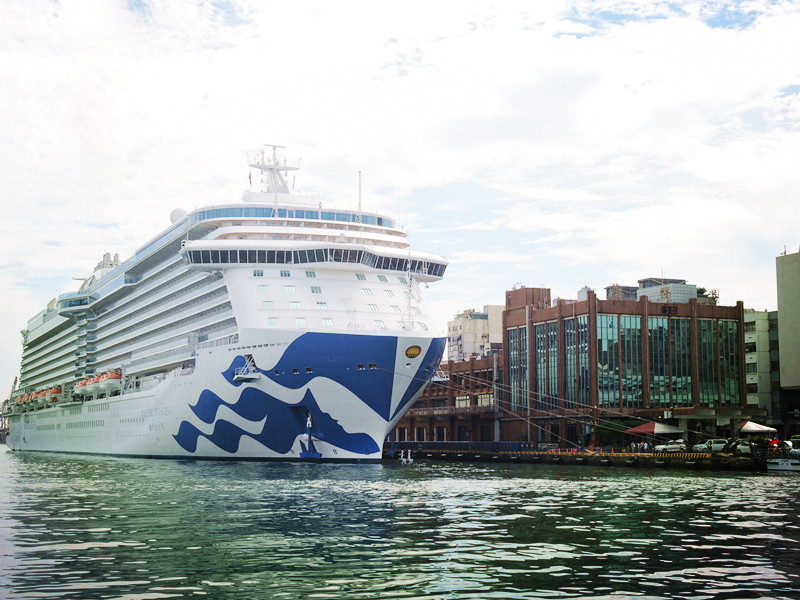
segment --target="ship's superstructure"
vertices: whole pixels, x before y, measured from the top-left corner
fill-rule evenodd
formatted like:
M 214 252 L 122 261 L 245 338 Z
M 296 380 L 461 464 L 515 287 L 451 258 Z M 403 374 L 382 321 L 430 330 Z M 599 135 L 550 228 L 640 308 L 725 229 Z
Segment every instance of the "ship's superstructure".
M 241 203 L 206 207 L 189 213 L 173 210 L 171 226 L 124 262 L 107 254 L 76 292 L 61 295 L 30 321 L 23 333 L 21 376 L 5 411 L 9 428 L 8 444 L 12 449 L 100 453 L 143 456 L 269 459 L 380 459 L 383 438 L 411 405 L 435 371 L 445 345 L 420 294 L 420 285 L 441 279 L 447 263 L 440 257 L 411 250 L 404 234 L 389 218 L 356 210 L 337 210 L 289 193 L 285 175 L 295 167 L 277 159 L 277 146 L 269 154 L 262 152 L 250 157 L 250 166 L 261 171 L 263 190 L 246 193 Z

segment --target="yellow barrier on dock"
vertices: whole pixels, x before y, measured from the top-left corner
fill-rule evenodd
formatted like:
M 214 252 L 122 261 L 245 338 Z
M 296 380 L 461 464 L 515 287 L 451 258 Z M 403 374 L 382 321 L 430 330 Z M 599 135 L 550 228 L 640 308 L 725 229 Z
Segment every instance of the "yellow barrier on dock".
M 739 457 L 707 453 L 687 452 L 660 452 L 656 453 L 634 452 L 566 451 L 555 450 L 499 449 L 494 451 L 483 449 L 472 449 L 432 448 L 423 446 L 412 449 L 417 459 L 446 460 L 469 462 L 501 462 L 599 466 L 608 467 L 618 466 L 687 469 L 755 471 L 765 470 L 761 464 L 749 457 Z

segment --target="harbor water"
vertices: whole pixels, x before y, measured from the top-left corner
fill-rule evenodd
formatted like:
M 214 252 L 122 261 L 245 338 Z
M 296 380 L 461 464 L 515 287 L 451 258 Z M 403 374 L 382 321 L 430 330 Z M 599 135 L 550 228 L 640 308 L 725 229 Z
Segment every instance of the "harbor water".
M 491 599 L 548 598 L 711 598 L 800 598 L 800 475 L 793 474 L 691 472 L 550 465 L 493 465 L 418 461 L 413 465 L 340 465 L 150 460 L 8 452 L 0 446 L 0 598 L 36 599 L 285 598 L 390 598 Z

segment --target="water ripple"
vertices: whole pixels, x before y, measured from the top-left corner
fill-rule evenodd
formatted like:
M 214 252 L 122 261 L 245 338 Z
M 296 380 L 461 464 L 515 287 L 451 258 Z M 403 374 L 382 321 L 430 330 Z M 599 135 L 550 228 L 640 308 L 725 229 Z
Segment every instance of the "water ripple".
M 565 598 L 710 599 L 800 597 L 800 524 L 794 502 L 800 491 L 800 478 L 741 474 L 673 473 L 536 465 L 499 466 L 428 463 L 404 468 L 394 465 L 241 464 L 97 458 L 0 452 L 0 466 L 7 484 L 0 489 L 0 596 L 14 598 L 147 600 L 163 598 L 299 598 L 518 599 Z

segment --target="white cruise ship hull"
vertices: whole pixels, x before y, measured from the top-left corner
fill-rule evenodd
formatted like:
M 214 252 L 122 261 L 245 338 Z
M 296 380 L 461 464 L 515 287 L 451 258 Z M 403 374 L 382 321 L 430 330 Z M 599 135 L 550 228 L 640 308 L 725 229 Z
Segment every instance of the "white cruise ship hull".
M 436 370 L 444 349 L 445 338 L 410 337 L 392 334 L 327 333 L 265 330 L 262 335 L 249 335 L 248 339 L 263 341 L 245 346 L 233 344 L 197 350 L 193 369 L 177 369 L 160 378 L 110 396 L 9 415 L 8 447 L 16 451 L 43 451 L 168 458 L 271 460 L 379 461 L 383 443 L 389 432 L 415 401 Z

